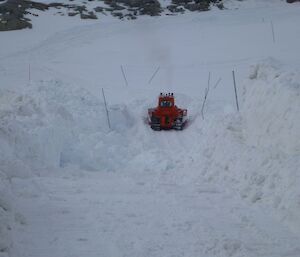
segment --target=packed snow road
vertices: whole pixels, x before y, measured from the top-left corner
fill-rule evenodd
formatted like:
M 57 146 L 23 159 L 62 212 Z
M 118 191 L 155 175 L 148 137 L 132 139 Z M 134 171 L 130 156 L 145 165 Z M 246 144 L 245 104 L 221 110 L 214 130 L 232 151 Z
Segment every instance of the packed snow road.
M 241 9 L 186 14 L 174 17 L 165 16 L 154 18 L 141 17 L 136 21 L 119 21 L 107 16 L 97 22 L 81 21 L 67 17 L 53 16 L 50 11 L 34 19 L 34 29 L 0 34 L 0 206 L 6 206 L 0 213 L 0 230 L 0 256 L 21 257 L 119 257 L 184 257 L 300 257 L 300 251 L 300 145 L 299 138 L 300 86 L 299 59 L 300 29 L 299 6 L 292 7 L 280 1 L 253 1 L 242 2 L 228 1 L 237 4 Z M 153 132 L 145 122 L 147 108 L 155 106 L 159 92 L 174 92 L 179 107 L 187 108 L 190 120 L 186 130 Z M 236 112 L 232 76 L 232 69 L 236 71 L 241 112 Z M 105 109 L 101 93 L 103 87 L 106 95 L 112 129 L 108 128 Z M 202 117 L 201 108 L 209 72 L 211 76 L 208 97 Z M 275 30 L 275 43 L 272 38 L 271 23 Z M 12 195 L 3 196 L 9 188 Z M 127 84 L 122 74 L 122 68 L 126 76 Z M 150 80 L 157 69 L 157 74 Z

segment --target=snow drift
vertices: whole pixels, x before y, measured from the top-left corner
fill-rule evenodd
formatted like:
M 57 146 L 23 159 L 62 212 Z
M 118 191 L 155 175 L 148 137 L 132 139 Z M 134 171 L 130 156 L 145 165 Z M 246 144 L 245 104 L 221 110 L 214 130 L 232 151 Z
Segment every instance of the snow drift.
M 258 147 L 268 148 L 272 151 L 279 151 L 287 154 L 296 155 L 300 155 L 300 142 L 299 138 L 300 124 L 299 120 L 300 106 L 300 78 L 299 71 L 284 71 L 280 69 L 280 64 L 272 59 L 254 66 L 246 86 L 244 88 L 244 93 L 245 101 L 242 115 L 246 123 L 246 137 L 248 143 Z
M 233 115 L 225 117 L 212 117 L 201 126 L 201 132 L 204 138 L 202 144 L 207 146 L 202 153 L 202 178 L 212 181 L 223 181 L 225 185 L 232 188 L 250 204 L 256 205 L 274 210 L 281 221 L 289 224 L 291 228 L 299 233 L 300 229 L 300 219 L 298 215 L 300 208 L 300 191 L 299 187 L 300 179 L 300 139 L 300 122 L 299 118 L 300 108 L 300 81 L 299 72 L 293 70 L 285 71 L 276 60 L 270 59 L 253 66 L 248 79 L 244 80 L 242 94 L 242 106 L 240 115 Z
M 46 169 L 53 169 L 72 164 L 88 169 L 106 170 L 100 159 L 106 148 L 105 144 L 107 136 L 114 147 L 123 142 L 121 136 L 119 141 L 113 138 L 121 134 L 133 125 L 133 118 L 125 105 L 114 105 L 109 107 L 112 128 L 111 135 L 107 135 L 108 129 L 103 101 L 101 98 L 96 98 L 83 88 L 75 85 L 70 85 L 57 80 L 41 81 L 29 85 L 20 93 L 5 90 L 1 91 L 0 128 L 0 147 L 1 153 L 0 164 L 4 172 L 11 177 L 29 176 L 29 171 L 38 173 Z M 102 161 L 106 162 L 107 156 L 104 156 Z M 101 161 L 95 163 L 97 159 Z
M 300 179 L 300 121 L 299 117 L 300 109 L 300 80 L 299 71 L 291 69 L 287 71 L 275 60 L 269 59 L 259 64 L 253 66 L 249 78 L 245 83 L 244 90 L 244 101 L 242 113 L 243 120 L 245 123 L 243 135 L 247 144 L 253 147 L 257 150 L 257 157 L 252 161 L 261 165 L 258 169 L 246 174 L 250 183 L 244 192 L 252 190 L 255 188 L 259 189 L 256 193 L 256 199 L 270 204 L 281 213 L 282 220 L 288 222 L 294 230 L 300 231 L 300 219 L 297 214 L 300 210 L 300 191 L 299 187 Z
M 0 171 L 0 256 L 3 257 L 9 256 L 8 255 L 12 246 L 12 243 L 11 234 L 13 223 L 13 212 L 11 204 L 12 202 L 12 196 L 11 192 L 10 185 L 5 174 L 4 173 Z

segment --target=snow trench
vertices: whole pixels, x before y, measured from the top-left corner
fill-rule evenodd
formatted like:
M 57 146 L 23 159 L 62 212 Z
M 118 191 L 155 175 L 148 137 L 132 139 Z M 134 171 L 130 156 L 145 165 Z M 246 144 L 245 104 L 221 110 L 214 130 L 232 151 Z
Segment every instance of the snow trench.
M 199 115 L 183 132 L 153 132 L 145 123 L 144 118 L 148 107 L 152 105 L 152 100 L 134 100 L 130 103 L 108 104 L 111 124 L 111 129 L 108 128 L 105 106 L 101 97 L 96 97 L 80 86 L 67 84 L 60 80 L 40 81 L 30 83 L 20 92 L 1 90 L 0 99 L 0 164 L 1 170 L 0 191 L 9 192 L 9 179 L 16 177 L 29 177 L 35 174 L 49 174 L 62 168 L 72 166 L 85 170 L 114 172 L 127 171 L 150 172 L 157 170 L 196 169 L 200 172 L 190 174 L 192 180 L 222 181 L 224 185 L 233 188 L 246 202 L 275 209 L 281 221 L 290 225 L 296 232 L 300 232 L 300 219 L 298 214 L 300 210 L 300 190 L 297 186 L 300 182 L 300 143 L 299 139 L 300 123 L 299 119 L 300 105 L 300 77 L 296 71 L 285 71 L 273 60 L 268 60 L 254 66 L 249 77 L 244 83 L 242 94 L 241 113 L 225 115 L 208 111 L 204 121 Z M 7 252 L 11 244 L 9 233 L 13 222 L 11 218 L 10 197 L 0 192 L 0 215 L 1 221 L 0 252 Z M 197 113 L 199 102 L 194 102 L 192 97 L 182 95 L 183 103 L 188 105 L 190 113 Z
M 70 164 L 78 165 L 85 169 L 108 171 L 123 168 L 122 159 L 131 160 L 143 151 L 151 149 L 155 151 L 160 148 L 151 143 L 156 135 L 145 124 L 145 117 L 147 108 L 154 104 L 148 100 L 134 100 L 130 103 L 108 104 L 111 127 L 110 131 L 108 127 L 105 107 L 101 96 L 96 97 L 80 86 L 67 84 L 59 80 L 49 81 L 40 81 L 27 85 L 22 92 L 17 92 L 1 90 L 0 98 L 0 135 L 1 149 L 0 163 L 3 171 L 9 176 L 26 176 L 33 170 L 63 167 Z M 240 130 L 242 138 L 247 145 L 276 154 L 291 156 L 298 156 L 300 152 L 300 143 L 298 139 L 300 128 L 298 116 L 300 109 L 299 93 L 300 89 L 299 76 L 296 71 L 288 72 L 281 70 L 275 60 L 269 60 L 253 66 L 250 76 L 244 83 L 242 94 L 242 102 L 241 121 L 237 122 L 234 115 L 228 115 L 220 118 L 225 121 L 219 121 L 219 114 L 209 113 L 204 123 L 199 115 L 190 125 L 184 133 L 190 136 L 199 133 L 198 128 L 203 130 L 207 126 L 216 127 L 216 122 L 220 123 L 217 127 L 225 123 L 232 124 Z M 195 119 L 199 105 L 193 98 L 186 96 L 179 96 L 185 106 L 188 102 Z M 193 140 L 184 140 L 189 142 L 189 148 L 197 149 L 196 143 L 190 146 Z M 167 136 L 163 131 L 162 135 Z

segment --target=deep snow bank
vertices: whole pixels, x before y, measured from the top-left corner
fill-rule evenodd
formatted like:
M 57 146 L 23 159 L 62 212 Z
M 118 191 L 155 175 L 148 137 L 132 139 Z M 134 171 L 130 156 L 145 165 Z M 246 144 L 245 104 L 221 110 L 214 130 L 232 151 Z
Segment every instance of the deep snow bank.
M 107 130 L 106 120 L 103 103 L 81 88 L 64 84 L 60 81 L 42 81 L 28 85 L 20 92 L 5 90 L 0 90 L 0 257 L 8 257 L 13 247 L 11 236 L 18 215 L 15 215 L 11 191 L 10 179 L 32 177 L 38 174 L 49 174 L 68 164 L 74 164 L 87 169 L 94 168 L 93 164 L 97 165 L 100 170 L 99 162 L 94 161 L 95 157 L 91 155 L 98 140 Z M 122 115 L 126 115 L 126 109 L 117 106 L 113 107 L 112 125 L 115 130 L 121 129 L 115 125 L 114 118 L 122 119 Z
M 0 164 L 4 172 L 10 177 L 28 176 L 31 171 L 36 173 L 49 169 L 53 170 L 69 164 L 74 164 L 86 169 L 94 169 L 103 170 L 108 156 L 101 155 L 107 148 L 105 144 L 112 145 L 116 148 L 122 148 L 117 144 L 124 142 L 115 138 L 133 124 L 133 120 L 125 105 L 109 106 L 110 111 L 112 130 L 106 141 L 105 136 L 108 132 L 106 117 L 103 101 L 100 97 L 95 97 L 79 86 L 66 84 L 61 81 L 53 80 L 51 81 L 40 81 L 26 86 L 22 92 L 14 92 L 5 90 L 1 90 L 0 123 Z M 103 144 L 96 144 L 101 140 Z
M 245 124 L 242 138 L 244 139 L 246 143 L 254 148 L 256 152 L 252 162 L 256 162 L 249 174 L 248 171 L 245 175 L 249 182 L 247 187 L 244 188 L 242 194 L 246 195 L 251 191 L 255 191 L 252 200 L 270 204 L 279 211 L 283 220 L 290 224 L 293 229 L 300 231 L 300 220 L 299 216 L 300 208 L 300 121 L 299 117 L 300 109 L 300 78 L 299 71 L 293 70 L 287 70 L 288 67 L 283 67 L 275 60 L 269 59 L 252 67 L 252 71 L 249 77 L 245 82 L 243 94 L 244 101 L 241 115 Z M 248 158 L 252 158 L 251 155 L 247 156 Z
M 284 71 L 276 61 L 271 59 L 254 66 L 249 77 L 244 82 L 242 93 L 243 97 L 240 115 L 214 117 L 205 120 L 201 127 L 203 149 L 201 159 L 201 175 L 198 179 L 205 179 L 209 181 L 219 181 L 225 183 L 224 185 L 233 188 L 247 203 L 270 209 L 276 215 L 298 233 L 300 232 L 300 219 L 299 215 L 300 209 L 300 151 L 300 121 L 299 117 L 300 109 L 300 77 L 296 71 Z
M 11 190 L 10 189 L 10 185 L 5 174 L 0 171 L 0 256 L 3 257 L 9 256 L 8 255 L 12 246 L 11 232 L 13 224 L 13 212 L 11 204 L 12 200 Z
M 270 60 L 254 66 L 244 89 L 244 103 L 242 115 L 246 123 L 246 134 L 247 142 L 252 145 L 259 147 L 268 148 L 272 151 L 279 151 L 288 154 L 300 154 L 300 141 L 299 137 L 300 129 L 300 121 L 299 117 L 300 109 L 300 77 L 299 72 L 295 71 L 286 72 L 280 69 L 280 64 L 271 59 Z

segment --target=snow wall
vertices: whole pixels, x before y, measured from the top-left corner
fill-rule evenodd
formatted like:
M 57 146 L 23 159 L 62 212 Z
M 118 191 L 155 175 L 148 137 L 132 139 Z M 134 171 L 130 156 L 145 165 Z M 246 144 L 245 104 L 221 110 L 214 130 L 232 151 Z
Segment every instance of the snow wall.
M 10 185 L 5 174 L 4 173 L 0 171 L 0 257 L 5 257 L 9 256 L 10 249 L 12 246 L 12 242 L 10 234 L 12 230 L 13 220 L 13 212 L 11 204 L 13 201 L 12 202 L 12 197 Z
M 239 114 L 219 117 L 208 117 L 202 124 L 196 122 L 195 126 L 199 126 L 203 139 L 199 167 L 201 175 L 198 179 L 223 183 L 224 187 L 231 187 L 248 205 L 259 206 L 267 211 L 272 215 L 275 214 L 280 222 L 284 222 L 297 233 L 300 233 L 300 187 L 300 121 L 299 117 L 300 109 L 300 80 L 299 71 L 291 70 L 286 71 L 283 66 L 275 60 L 267 59 L 251 68 L 250 74 L 238 88 L 241 110 Z
M 255 65 L 252 69 L 249 79 L 244 89 L 244 103 L 242 116 L 245 120 L 245 130 L 247 142 L 257 147 L 267 148 L 271 151 L 278 151 L 290 155 L 300 155 L 300 141 L 299 137 L 300 125 L 299 112 L 300 114 L 300 76 L 299 71 L 285 71 L 281 70 L 280 65 L 274 60 L 270 59 L 261 64 Z
M 93 96 L 84 89 L 73 85 L 72 86 L 59 81 L 54 80 L 52 81 L 41 81 L 27 85 L 23 92 L 1 92 L 0 135 L 1 149 L 0 163 L 3 170 L 11 177 L 23 177 L 30 176 L 31 173 L 53 172 L 59 168 L 69 164 L 77 164 L 82 168 L 89 169 L 93 169 L 92 161 L 89 166 L 83 167 L 87 159 L 91 161 L 90 155 L 94 150 L 96 143 L 107 134 L 108 130 L 104 105 L 102 100 Z M 110 106 L 112 125 L 114 131 L 124 130 L 124 127 L 120 128 L 120 122 L 124 126 L 130 125 L 130 119 L 125 106 Z M 100 170 L 104 168 L 102 164 L 98 163 L 98 169 Z M 119 123 L 115 121 L 116 119 L 120 121 Z
M 16 178 L 29 178 L 38 175 L 46 175 L 57 171 L 67 163 L 81 165 L 81 160 L 85 159 L 87 163 L 94 157 L 89 155 L 93 150 L 91 146 L 107 131 L 107 126 L 103 103 L 81 88 L 71 87 L 59 81 L 54 80 L 46 82 L 42 81 L 25 86 L 23 92 L 0 90 L 0 257 L 8 256 L 13 245 L 10 234 L 20 215 L 14 211 L 10 181 Z M 126 115 L 126 109 L 116 106 L 114 111 L 120 120 L 122 115 Z M 83 168 L 91 168 L 87 166 Z
M 262 204 L 269 204 L 279 212 L 282 221 L 287 222 L 291 228 L 298 232 L 300 231 L 300 192 L 299 186 L 300 182 L 300 74 L 299 70 L 294 70 L 282 65 L 273 59 L 268 59 L 263 62 L 252 67 L 249 77 L 245 82 L 243 93 L 243 108 L 241 113 L 243 120 L 243 137 L 247 145 L 255 148 L 259 154 L 253 161 L 257 166 L 251 165 L 254 169 L 244 175 L 249 177 L 249 184 L 243 189 L 243 193 L 247 195 L 247 191 L 255 190 L 252 201 L 262 202 Z

